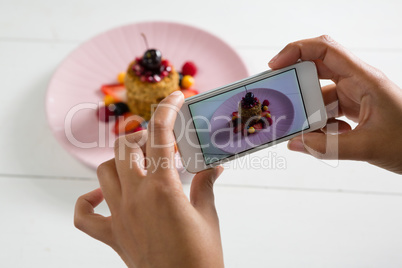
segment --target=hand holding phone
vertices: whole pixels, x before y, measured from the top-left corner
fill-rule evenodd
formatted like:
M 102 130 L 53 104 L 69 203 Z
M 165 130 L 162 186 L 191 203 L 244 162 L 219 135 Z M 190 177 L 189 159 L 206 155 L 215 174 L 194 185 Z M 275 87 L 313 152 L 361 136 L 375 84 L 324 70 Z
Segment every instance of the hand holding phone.
M 190 172 L 194 173 L 220 164 L 225 161 L 231 160 L 262 149 L 277 143 L 285 141 L 302 133 L 306 133 L 322 128 L 326 123 L 327 117 L 314 62 L 303 62 L 278 70 L 270 70 L 205 93 L 187 99 L 181 109 L 175 122 L 174 131 L 184 166 Z
M 402 174 L 402 141 L 401 137 L 402 129 L 402 92 L 400 87 L 389 79 L 383 72 L 361 60 L 340 44 L 327 35 L 314 38 L 301 40 L 290 43 L 276 56 L 270 61 L 269 66 L 274 69 L 279 69 L 294 63 L 300 60 L 316 62 L 319 78 L 334 82 L 322 88 L 324 102 L 331 106 L 328 125 L 333 131 L 314 132 L 292 139 L 288 146 L 290 150 L 300 151 L 324 159 L 342 159 L 366 161 L 372 164 L 397 173 Z M 353 128 L 342 118 L 343 116 L 357 123 L 357 127 Z

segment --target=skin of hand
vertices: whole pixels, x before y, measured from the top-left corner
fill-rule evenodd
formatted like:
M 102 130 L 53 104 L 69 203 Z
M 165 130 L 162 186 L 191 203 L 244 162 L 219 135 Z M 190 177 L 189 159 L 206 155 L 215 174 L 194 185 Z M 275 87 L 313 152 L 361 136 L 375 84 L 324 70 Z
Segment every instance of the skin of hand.
M 78 198 L 75 208 L 74 223 L 77 228 L 112 247 L 120 256 L 128 267 L 224 267 L 218 217 L 216 211 L 214 203 L 213 184 L 223 170 L 221 166 L 197 173 L 192 181 L 189 200 L 183 191 L 179 175 L 175 167 L 173 126 L 177 113 L 184 101 L 183 94 L 179 91 L 165 98 L 158 106 L 148 126 L 148 130 L 121 137 L 115 142 L 115 158 L 100 165 L 97 171 L 100 187 Z M 104 198 L 111 212 L 111 216 L 106 217 L 94 212 L 95 207 L 103 201 Z
M 336 108 L 328 112 L 328 125 L 333 124 L 337 125 L 334 131 L 330 133 L 327 128 L 296 137 L 289 141 L 288 149 L 306 153 L 322 159 L 338 159 L 361 160 L 402 175 L 402 92 L 400 88 L 386 77 L 382 72 L 362 61 L 328 36 L 324 35 L 320 37 L 298 41 L 289 44 L 267 64 L 273 69 L 279 69 L 295 63 L 299 60 L 315 62 L 320 79 L 331 79 L 333 83 L 322 88 L 323 98 L 327 108 L 334 104 Z M 343 115 L 359 124 L 352 130 L 349 124 L 336 118 Z

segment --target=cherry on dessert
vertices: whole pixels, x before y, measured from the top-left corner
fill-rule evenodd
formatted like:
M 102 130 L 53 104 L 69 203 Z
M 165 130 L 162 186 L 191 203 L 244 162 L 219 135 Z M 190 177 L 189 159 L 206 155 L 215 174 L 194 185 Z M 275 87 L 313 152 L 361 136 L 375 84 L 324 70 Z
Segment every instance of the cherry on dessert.
M 160 51 L 156 49 L 148 49 L 144 54 L 141 62 L 144 68 L 151 70 L 158 70 L 160 67 L 162 59 L 162 55 Z
M 254 94 L 252 92 L 248 92 L 247 94 L 246 92 L 245 99 L 248 100 L 253 100 L 254 98 Z

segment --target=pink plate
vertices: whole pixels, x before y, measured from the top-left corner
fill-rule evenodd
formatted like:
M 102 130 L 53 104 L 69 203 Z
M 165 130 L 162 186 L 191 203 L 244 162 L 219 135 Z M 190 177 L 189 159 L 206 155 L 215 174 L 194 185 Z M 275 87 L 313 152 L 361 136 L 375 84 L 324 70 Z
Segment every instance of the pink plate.
M 203 92 L 249 76 L 245 65 L 239 56 L 230 46 L 220 39 L 206 31 L 182 24 L 166 22 L 143 22 L 124 26 L 113 29 L 99 35 L 82 44 L 76 49 L 63 61 L 54 74 L 49 84 L 46 99 L 46 106 L 48 122 L 56 138 L 66 150 L 88 166 L 95 168 L 101 163 L 113 157 L 113 144 L 116 137 L 110 130 L 114 124 L 106 124 L 98 122 L 95 110 L 102 98 L 99 87 L 103 84 L 115 83 L 117 74 L 126 70 L 128 65 L 134 58 L 143 54 L 146 49 L 141 33 L 146 35 L 150 46 L 161 50 L 162 56 L 172 62 L 176 69 L 180 70 L 183 63 L 190 60 L 195 62 L 198 68 L 198 72 L 195 78 L 196 83 L 194 88 Z
M 292 103 L 286 95 L 276 90 L 264 88 L 256 88 L 248 90 L 248 91 L 252 92 L 261 102 L 266 99 L 270 102 L 269 109 L 273 123 L 272 125 L 256 133 L 244 136 L 239 133 L 234 135 L 232 127 L 229 127 L 229 122 L 233 112 L 238 110 L 238 104 L 244 96 L 244 92 L 239 93 L 231 97 L 222 104 L 214 113 L 211 118 L 211 130 L 210 134 L 212 139 L 213 144 L 221 150 L 228 153 L 235 154 L 254 147 L 271 141 L 278 138 L 285 136 L 289 130 L 294 120 L 294 108 Z M 217 130 L 218 132 L 214 135 Z M 215 120 L 217 118 L 220 120 Z

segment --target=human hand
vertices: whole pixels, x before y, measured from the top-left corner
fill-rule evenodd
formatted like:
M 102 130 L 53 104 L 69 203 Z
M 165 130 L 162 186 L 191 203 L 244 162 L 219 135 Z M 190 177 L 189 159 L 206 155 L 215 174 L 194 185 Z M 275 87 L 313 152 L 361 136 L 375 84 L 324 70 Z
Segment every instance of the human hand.
M 173 127 L 177 112 L 183 104 L 183 96 L 180 92 L 171 95 L 161 102 L 154 114 L 148 126 L 148 131 L 141 131 L 118 139 L 115 144 L 115 158 L 104 163 L 99 166 L 97 173 L 101 188 L 88 193 L 80 197 L 76 202 L 74 222 L 76 227 L 94 238 L 104 242 L 115 250 L 129 267 L 223 267 L 223 259 L 218 218 L 214 203 L 213 184 L 224 169 L 220 166 L 196 174 L 192 182 L 189 201 L 183 191 L 179 176 L 174 163 L 174 142 Z M 94 213 L 94 209 L 101 201 L 105 199 L 112 215 L 107 217 Z
M 322 88 L 323 97 L 326 105 L 335 104 L 336 109 L 328 111 L 329 120 L 327 124 L 337 124 L 336 133 L 329 133 L 327 127 L 320 131 L 304 134 L 289 141 L 288 149 L 307 153 L 319 158 L 328 159 L 339 159 L 362 160 L 397 173 L 402 174 L 402 92 L 400 88 L 386 77 L 382 72 L 365 63 L 326 35 L 321 37 L 303 40 L 288 44 L 282 51 L 269 62 L 269 66 L 273 69 L 278 69 L 296 63 L 299 59 L 313 61 L 315 62 L 320 79 L 331 79 L 334 83 Z M 352 130 L 349 124 L 336 118 L 343 115 L 357 123 L 357 127 Z

